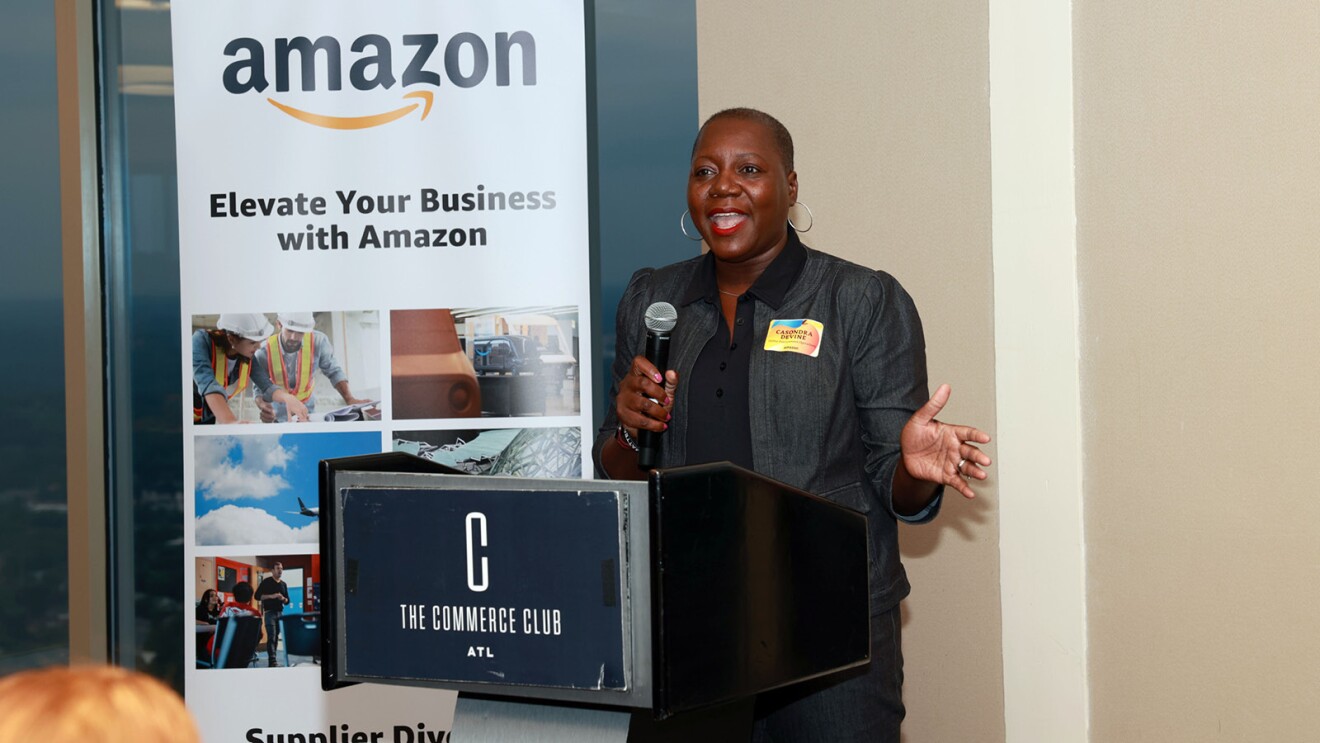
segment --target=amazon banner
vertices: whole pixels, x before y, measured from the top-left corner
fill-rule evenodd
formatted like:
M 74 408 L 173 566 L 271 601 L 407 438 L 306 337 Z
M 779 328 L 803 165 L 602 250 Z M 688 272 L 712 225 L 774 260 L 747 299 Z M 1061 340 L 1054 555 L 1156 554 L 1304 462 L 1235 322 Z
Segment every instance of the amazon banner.
M 320 573 L 316 463 L 324 458 L 402 450 L 478 475 L 580 477 L 589 472 L 591 358 L 584 12 L 581 0 L 362 3 L 353 0 L 171 2 L 178 157 L 181 295 L 180 414 L 185 422 L 186 597 L 196 614 L 180 629 L 187 651 L 186 696 L 208 743 L 293 741 L 423 743 L 445 740 L 452 721 L 452 693 L 366 684 L 324 694 L 319 688 Z M 396 570 L 422 581 L 434 569 L 424 548 Z

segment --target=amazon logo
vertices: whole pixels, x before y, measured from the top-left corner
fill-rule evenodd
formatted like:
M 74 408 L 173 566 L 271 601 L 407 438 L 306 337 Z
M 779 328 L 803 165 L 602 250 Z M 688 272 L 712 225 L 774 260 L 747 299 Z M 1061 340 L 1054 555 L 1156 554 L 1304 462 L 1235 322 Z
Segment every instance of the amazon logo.
M 275 38 L 270 52 L 262 41 L 249 37 L 235 38 L 224 47 L 225 56 L 234 58 L 223 70 L 223 85 L 231 94 L 266 93 L 274 76 L 274 93 L 266 100 L 280 111 L 300 121 L 329 129 L 350 130 L 376 127 L 398 120 L 420 108 L 423 121 L 430 113 L 435 93 L 430 89 L 403 93 L 400 107 L 353 116 L 341 116 L 300 109 L 279 100 L 280 94 L 296 89 L 303 92 L 317 91 L 320 83 L 326 91 L 343 91 L 345 71 L 350 88 L 361 91 L 420 85 L 440 87 L 444 79 L 458 88 L 471 88 L 486 82 L 493 57 L 496 86 L 510 86 L 513 75 L 513 60 L 517 59 L 519 83 L 524 86 L 536 86 L 536 38 L 526 31 L 495 33 L 492 48 L 481 36 L 467 31 L 450 36 L 435 63 L 441 40 L 438 34 L 404 34 L 397 45 L 385 36 L 367 33 L 352 40 L 346 56 L 342 43 L 332 36 Z

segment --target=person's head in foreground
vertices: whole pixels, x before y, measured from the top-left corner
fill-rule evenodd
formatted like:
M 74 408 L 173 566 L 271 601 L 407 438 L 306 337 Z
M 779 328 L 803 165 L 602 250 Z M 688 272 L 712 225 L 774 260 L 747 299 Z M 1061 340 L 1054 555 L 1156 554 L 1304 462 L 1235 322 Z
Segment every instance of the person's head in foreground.
M 157 679 L 142 673 L 112 666 L 59 666 L 20 672 L 0 679 L 0 743 L 201 743 L 196 726 L 179 695 Z

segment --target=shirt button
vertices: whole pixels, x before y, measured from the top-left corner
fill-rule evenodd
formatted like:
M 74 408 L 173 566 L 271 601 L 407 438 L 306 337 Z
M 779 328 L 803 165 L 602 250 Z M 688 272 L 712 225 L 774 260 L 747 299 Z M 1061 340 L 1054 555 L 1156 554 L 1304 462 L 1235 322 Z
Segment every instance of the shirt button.
M 717 398 L 721 398 L 723 396 L 723 392 L 722 388 L 717 388 L 716 392 L 715 393 Z
M 727 365 L 726 362 L 721 362 L 719 366 L 719 370 L 721 371 L 725 370 Z
M 732 343 L 730 347 L 730 350 L 736 350 L 737 348 L 737 343 Z
M 744 324 L 744 319 L 740 318 L 736 320 L 736 325 L 740 326 Z

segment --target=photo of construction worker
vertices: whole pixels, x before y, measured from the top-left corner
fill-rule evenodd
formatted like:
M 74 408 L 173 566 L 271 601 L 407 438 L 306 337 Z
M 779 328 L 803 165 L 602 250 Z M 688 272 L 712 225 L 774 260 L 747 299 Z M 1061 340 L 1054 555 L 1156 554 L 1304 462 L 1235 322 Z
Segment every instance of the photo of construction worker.
M 193 377 L 193 421 L 196 425 L 254 422 L 242 419 L 235 407 L 252 396 L 243 394 L 254 384 L 271 386 L 263 371 L 253 368 L 252 360 L 260 345 L 274 333 L 273 327 L 264 314 L 256 313 L 224 313 L 211 321 L 200 325 L 195 321 L 191 342 Z M 284 393 L 280 396 L 294 403 L 299 402 L 293 396 Z
M 239 313 L 193 316 L 193 335 L 194 423 L 256 423 L 369 421 L 380 419 L 379 397 L 381 370 L 379 311 L 339 311 L 335 312 Z
M 294 420 L 318 420 L 314 416 L 317 406 L 317 377 L 322 376 L 338 394 L 337 416 L 327 420 L 379 420 L 378 400 L 355 396 L 351 390 L 349 376 L 335 354 L 335 349 L 328 335 L 316 327 L 317 321 L 313 312 L 282 312 L 277 315 L 277 331 L 261 344 L 254 357 L 255 365 L 264 371 L 268 387 L 258 386 L 259 395 L 256 400 L 262 422 L 287 422 L 292 411 Z M 275 389 L 282 389 L 292 394 L 300 404 L 290 405 L 275 398 Z M 321 313 L 327 324 L 331 324 L 331 313 Z

